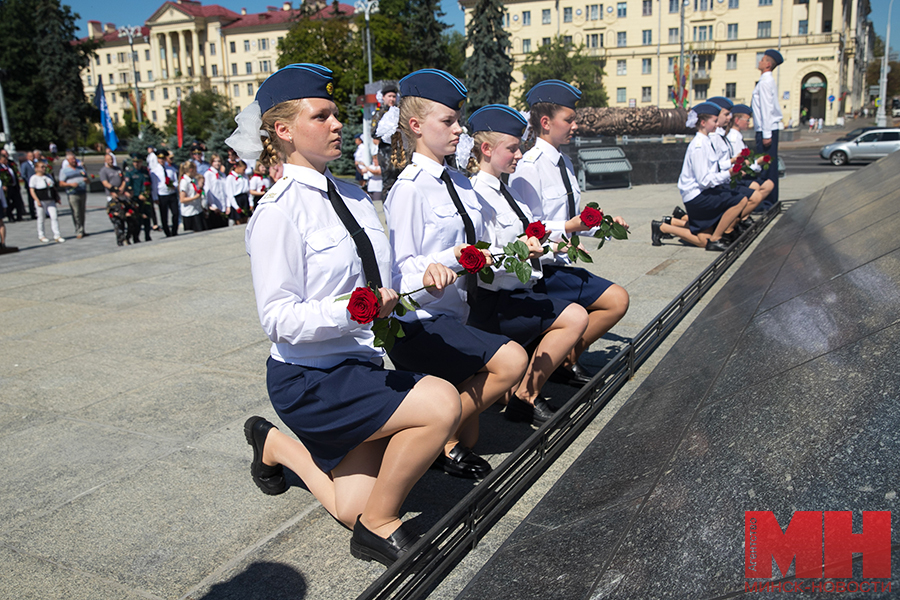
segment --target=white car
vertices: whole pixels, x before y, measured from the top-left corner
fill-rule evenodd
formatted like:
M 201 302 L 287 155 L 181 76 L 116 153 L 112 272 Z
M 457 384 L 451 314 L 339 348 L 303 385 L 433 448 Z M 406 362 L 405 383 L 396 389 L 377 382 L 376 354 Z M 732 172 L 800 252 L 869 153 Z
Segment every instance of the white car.
M 890 154 L 900 149 L 900 129 L 893 128 L 865 132 L 852 140 L 830 144 L 820 149 L 820 156 L 836 166 L 844 165 L 852 161 L 874 161 Z

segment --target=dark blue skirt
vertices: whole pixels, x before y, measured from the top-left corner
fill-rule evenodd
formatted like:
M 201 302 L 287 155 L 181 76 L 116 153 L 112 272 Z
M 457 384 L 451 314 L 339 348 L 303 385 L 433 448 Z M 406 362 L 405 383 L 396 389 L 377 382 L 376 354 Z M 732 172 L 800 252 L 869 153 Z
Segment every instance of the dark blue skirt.
M 424 375 L 405 371 L 392 371 L 373 363 L 351 359 L 327 370 L 284 363 L 270 357 L 267 362 L 267 386 L 270 399 L 278 415 L 308 449 L 318 467 L 327 473 L 334 469 L 348 453 L 366 440 L 386 423 L 409 392 Z
M 535 285 L 533 289 L 536 293 L 545 294 L 568 303 L 576 303 L 586 308 L 594 303 L 614 283 L 595 275 L 582 268 L 560 265 L 542 265 L 543 277 Z
M 399 369 L 429 374 L 443 379 L 457 386 L 480 371 L 502 346 L 511 341 L 507 337 L 486 332 L 461 323 L 454 318 L 446 315 L 439 315 L 429 319 L 407 322 L 403 322 L 404 337 L 397 339 L 393 348 L 389 355 L 395 366 Z
M 715 227 L 726 210 L 740 203 L 743 198 L 749 197 L 751 190 L 740 185 L 732 191 L 728 185 L 704 189 L 696 198 L 685 203 L 685 208 L 688 215 L 688 226 L 691 232 L 695 235 L 708 228 Z
M 475 302 L 470 313 L 468 324 L 486 332 L 503 335 L 525 346 L 529 344 L 549 328 L 571 302 L 523 289 L 510 291 L 506 290 L 492 291 L 479 287 Z

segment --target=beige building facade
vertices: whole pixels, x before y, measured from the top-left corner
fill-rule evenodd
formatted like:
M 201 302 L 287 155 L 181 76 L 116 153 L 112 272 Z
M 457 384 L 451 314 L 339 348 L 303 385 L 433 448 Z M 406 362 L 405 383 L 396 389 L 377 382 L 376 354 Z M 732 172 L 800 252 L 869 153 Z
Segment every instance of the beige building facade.
M 690 65 L 688 101 L 692 104 L 709 97 L 725 96 L 737 103 L 749 104 L 759 73 L 756 67 L 760 55 L 768 48 L 779 48 L 786 61 L 775 72 L 785 125 L 799 123 L 803 107 L 809 117 L 824 118 L 826 125 L 833 125 L 841 115 L 860 109 L 868 100 L 865 78 L 866 63 L 871 60 L 873 34 L 868 18 L 869 0 L 673 0 L 632 0 L 579 3 L 563 0 L 506 0 L 505 27 L 511 35 L 516 70 L 513 77 L 520 85 L 523 80 L 520 69 L 528 54 L 558 34 L 576 46 L 584 44 L 587 53 L 599 59 L 605 72 L 604 83 L 611 107 L 672 106 L 672 89 L 677 85 L 674 72 L 682 57 L 682 39 L 685 63 Z M 468 24 L 475 0 L 463 0 Z
M 277 67 L 278 45 L 300 12 L 288 2 L 260 13 L 235 12 L 217 5 L 206 5 L 190 0 L 167 1 L 154 12 L 131 40 L 120 36 L 114 24 L 89 21 L 89 38 L 103 40 L 96 56 L 82 74 L 85 89 L 91 100 L 98 82 L 102 81 L 110 112 L 115 122 L 122 123 L 125 109 L 134 112 L 135 82 L 140 90 L 143 119 L 162 127 L 170 111 L 175 111 L 177 98 L 201 90 L 211 90 L 224 95 L 235 114 L 252 101 L 260 85 Z M 327 18 L 334 9 L 329 3 L 321 2 L 320 11 L 312 18 Z M 351 6 L 341 3 L 340 12 L 353 13 Z

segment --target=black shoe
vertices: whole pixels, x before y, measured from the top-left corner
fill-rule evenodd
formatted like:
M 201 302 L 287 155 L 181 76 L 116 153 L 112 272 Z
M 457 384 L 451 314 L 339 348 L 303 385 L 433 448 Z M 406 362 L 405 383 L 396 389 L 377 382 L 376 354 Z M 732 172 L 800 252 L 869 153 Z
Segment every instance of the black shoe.
M 409 548 L 413 546 L 418 539 L 417 535 L 411 532 L 404 523 L 386 539 L 382 538 L 368 530 L 361 522 L 359 516 L 354 527 L 351 542 L 351 554 L 356 558 L 366 561 L 375 560 L 388 567 L 392 565 L 399 558 L 408 552 Z
M 722 252 L 727 250 L 727 245 L 721 240 L 714 241 L 710 239 L 707 242 L 705 249 L 708 251 L 713 251 Z
M 151 239 L 150 235 L 146 235 L 145 240 L 143 241 L 148 242 L 152 241 L 152 237 Z
M 266 438 L 270 429 L 275 426 L 262 417 L 255 416 L 248 419 L 245 423 L 244 429 L 247 442 L 253 447 L 253 459 L 251 465 L 251 474 L 255 484 L 267 495 L 276 495 L 286 492 L 287 486 L 283 474 L 283 469 L 282 465 L 268 466 L 261 461 Z
M 668 215 L 663 217 L 661 222 L 670 225 L 673 217 Z M 671 234 L 667 233 L 661 233 L 661 239 L 672 239 L 675 237 Z
M 740 235 L 742 235 L 746 231 L 751 228 L 751 225 L 740 219 L 735 225 L 734 231 Z
M 663 234 L 660 229 L 662 222 L 654 220 L 651 223 L 651 242 L 653 246 L 662 246 L 661 240 Z
M 458 443 L 454 447 L 448 456 L 441 453 L 432 465 L 432 468 L 441 469 L 448 474 L 456 477 L 472 479 L 482 479 L 488 475 L 492 469 L 489 463 L 466 447 Z
M 528 403 L 513 395 L 512 399 L 508 403 L 504 412 L 507 419 L 516 422 L 528 422 L 536 426 L 539 426 L 551 418 L 555 411 L 542 396 L 538 396 L 535 400 L 534 405 Z
M 590 382 L 592 375 L 582 367 L 576 363 L 574 366 L 570 367 L 559 366 L 549 378 L 551 382 L 564 384 L 579 388 Z
M 732 244 L 740 237 L 740 233 L 736 229 L 731 231 L 733 232 L 724 233 L 720 239 L 724 243 L 728 246 Z
M 677 219 L 683 219 L 687 214 L 680 206 L 676 206 L 673 210 L 672 212 L 672 216 Z

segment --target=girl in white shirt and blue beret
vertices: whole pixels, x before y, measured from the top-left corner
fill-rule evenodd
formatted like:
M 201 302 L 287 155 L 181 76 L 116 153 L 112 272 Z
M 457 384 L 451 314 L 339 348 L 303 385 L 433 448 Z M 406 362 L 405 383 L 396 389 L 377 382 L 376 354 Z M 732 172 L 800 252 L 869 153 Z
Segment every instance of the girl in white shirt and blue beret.
M 440 453 L 460 420 L 460 398 L 454 386 L 435 377 L 383 368 L 384 350 L 375 346 L 371 325 L 352 321 L 345 296 L 371 283 L 379 292 L 378 316 L 387 317 L 398 303 L 398 293 L 391 288 L 391 252 L 373 204 L 360 188 L 333 178 L 325 164 L 341 156 L 341 129 L 333 96 L 332 71 L 316 64 L 293 64 L 271 75 L 259 89 L 255 101 L 238 116 L 239 129 L 227 142 L 246 158 L 258 158 L 267 166 L 283 160 L 283 177 L 262 197 L 245 233 L 260 322 L 273 344 L 267 366 L 267 384 L 271 402 L 282 421 L 298 436 L 300 442 L 282 433 L 262 417 L 252 417 L 245 423 L 245 434 L 254 452 L 250 470 L 256 484 L 269 495 L 285 492 L 282 464 L 298 474 L 320 502 L 334 517 L 352 530 L 351 553 L 358 558 L 390 564 L 409 549 L 417 538 L 401 523 L 399 509 L 412 487 Z M 455 274 L 441 265 L 425 265 L 407 284 L 443 289 L 455 280 Z M 424 305 L 430 295 L 426 291 L 416 299 Z

